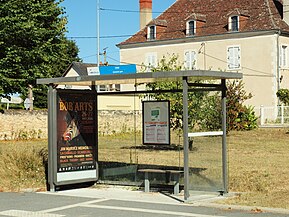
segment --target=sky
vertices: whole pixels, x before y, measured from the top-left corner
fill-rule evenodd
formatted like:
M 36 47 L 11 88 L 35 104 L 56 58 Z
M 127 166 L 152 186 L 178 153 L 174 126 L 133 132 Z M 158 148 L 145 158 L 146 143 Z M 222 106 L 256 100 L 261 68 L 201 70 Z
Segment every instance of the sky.
M 100 53 L 103 53 L 104 49 L 106 49 L 107 55 L 107 60 L 110 64 L 119 65 L 119 50 L 115 45 L 125 40 L 135 33 L 139 30 L 139 0 L 99 0 L 100 13 L 100 23 L 99 27 L 100 33 Z M 86 63 L 96 63 L 97 61 L 97 0 L 65 0 L 61 5 L 66 13 L 65 15 L 68 20 L 66 36 L 70 39 L 75 41 L 79 49 L 79 57 Z M 157 17 L 162 12 L 172 5 L 177 0 L 153 0 L 153 18 Z M 100 61 L 104 60 L 103 55 L 100 56 Z

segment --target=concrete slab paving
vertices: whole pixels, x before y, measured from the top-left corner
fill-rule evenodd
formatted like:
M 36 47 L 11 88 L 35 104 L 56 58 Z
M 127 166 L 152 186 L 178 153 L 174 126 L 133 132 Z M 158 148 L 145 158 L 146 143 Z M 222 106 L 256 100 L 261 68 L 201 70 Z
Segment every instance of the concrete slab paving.
M 89 188 L 85 188 L 68 190 L 55 192 L 41 192 L 41 194 L 51 194 L 65 196 L 93 198 L 102 198 L 118 200 L 137 201 L 149 202 L 162 203 L 167 203 L 178 204 L 183 202 L 181 195 L 172 197 L 170 195 L 158 192 L 152 192 L 146 193 L 141 190 L 138 190 L 133 187 L 111 186 L 104 186 L 106 187 Z
M 261 210 L 267 212 L 280 213 L 289 215 L 289 209 L 280 209 L 261 207 L 240 206 L 236 205 L 231 205 L 219 204 L 215 202 L 219 200 L 224 200 L 230 197 L 234 197 L 234 194 L 228 194 L 225 196 L 220 196 L 217 192 L 213 192 L 191 191 L 189 200 L 184 201 L 183 191 L 178 196 L 172 194 L 164 192 L 151 192 L 147 193 L 134 187 L 114 186 L 108 185 L 110 186 L 101 186 L 86 188 L 74 189 L 62 191 L 54 192 L 40 192 L 40 194 L 49 194 L 62 196 L 79 197 L 88 198 L 103 199 L 125 201 L 143 202 L 165 204 L 179 205 L 190 206 L 203 206 L 222 209 L 232 209 L 250 211 L 255 210 Z
M 167 203 L 171 203 L 175 204 L 184 203 L 184 197 L 182 192 L 178 195 L 174 195 L 170 193 L 164 191 L 158 192 L 154 192 L 154 191 L 147 193 L 134 187 L 118 186 L 99 186 L 95 188 L 83 188 L 54 192 L 40 192 L 46 194 L 55 194 L 65 196 L 70 196 L 92 198 L 101 198 L 121 200 L 142 201 L 146 202 Z M 225 198 L 217 194 L 219 193 L 212 192 L 208 192 L 194 191 L 189 193 L 192 194 L 187 202 L 188 203 L 209 201 L 213 201 L 217 200 Z

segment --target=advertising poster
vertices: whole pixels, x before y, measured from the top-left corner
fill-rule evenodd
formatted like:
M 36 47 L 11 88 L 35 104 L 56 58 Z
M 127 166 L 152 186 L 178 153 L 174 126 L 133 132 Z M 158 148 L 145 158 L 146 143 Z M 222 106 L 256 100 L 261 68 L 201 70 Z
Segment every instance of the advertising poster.
M 90 91 L 70 90 L 59 90 L 57 97 L 57 165 L 58 181 L 65 181 L 77 179 L 77 177 L 88 178 L 93 178 L 95 173 L 82 173 L 80 172 L 96 170 L 96 108 L 96 94 Z
M 169 101 L 143 101 L 143 144 L 156 144 L 169 145 L 170 143 L 170 134 L 169 113 L 170 110 L 169 105 Z

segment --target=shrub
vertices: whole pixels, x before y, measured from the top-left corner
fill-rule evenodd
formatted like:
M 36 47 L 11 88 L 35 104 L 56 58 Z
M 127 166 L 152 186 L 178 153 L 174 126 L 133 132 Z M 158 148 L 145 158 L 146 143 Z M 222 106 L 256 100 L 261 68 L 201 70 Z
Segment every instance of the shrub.
M 252 106 L 243 106 L 242 111 L 239 112 L 238 116 L 235 120 L 235 122 L 234 126 L 233 126 L 235 130 L 251 130 L 257 128 L 257 118 L 255 114 L 254 109 Z
M 257 118 L 253 109 L 255 109 L 253 107 L 249 106 L 248 107 L 243 104 L 248 99 L 252 98 L 252 94 L 250 92 L 248 95 L 244 89 L 244 85 L 242 81 L 234 81 L 232 82 L 228 82 L 227 85 L 227 131 L 234 130 L 249 130 L 253 129 L 257 127 Z
M 289 89 L 280 89 L 276 94 L 280 101 L 286 105 L 289 105 Z

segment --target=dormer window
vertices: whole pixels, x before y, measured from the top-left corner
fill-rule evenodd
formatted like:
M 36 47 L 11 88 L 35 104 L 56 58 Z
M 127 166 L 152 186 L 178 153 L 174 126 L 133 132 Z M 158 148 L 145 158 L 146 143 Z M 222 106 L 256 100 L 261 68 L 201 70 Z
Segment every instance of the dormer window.
M 186 25 L 186 34 L 187 36 L 191 36 L 195 35 L 196 31 L 196 22 L 195 20 L 191 20 L 187 22 Z
M 154 25 L 150 26 L 147 28 L 147 39 L 150 40 L 155 40 L 156 38 L 156 26 Z
M 189 36 L 201 35 L 203 30 L 203 28 L 206 23 L 206 15 L 198 13 L 191 13 L 193 14 L 189 14 L 189 16 L 185 18 L 186 24 L 186 30 L 185 32 L 186 36 L 191 37 Z
M 231 31 L 235 31 L 235 32 L 239 31 L 239 16 L 231 16 L 229 19 L 229 30 Z

